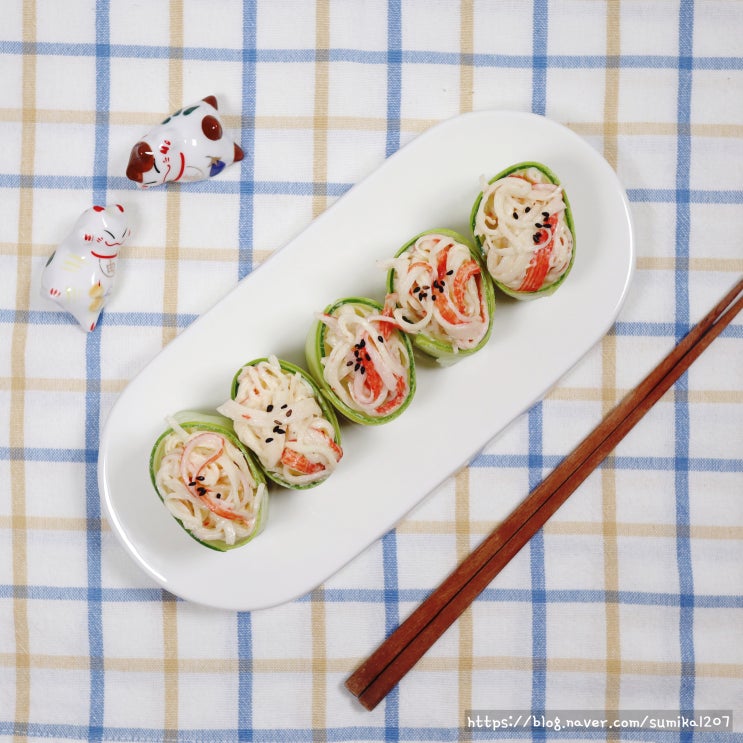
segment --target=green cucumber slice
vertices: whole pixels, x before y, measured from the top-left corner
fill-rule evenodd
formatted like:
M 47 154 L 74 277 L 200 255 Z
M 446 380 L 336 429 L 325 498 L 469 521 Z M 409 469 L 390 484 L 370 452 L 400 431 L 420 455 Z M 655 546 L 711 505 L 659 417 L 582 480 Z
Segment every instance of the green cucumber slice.
M 232 428 L 232 421 L 222 416 L 193 411 L 183 411 L 174 415 L 173 419 L 185 430 L 190 433 L 203 430 L 220 434 L 229 440 L 244 456 L 249 469 L 257 484 L 266 484 L 263 473 L 251 455 L 236 437 Z M 245 545 L 261 532 L 265 526 L 268 514 L 268 494 L 265 492 L 253 531 L 247 536 L 231 545 L 221 540 L 205 540 L 196 536 L 185 526 L 181 520 L 173 516 L 174 519 L 189 536 L 204 546 L 217 551 L 224 552 Z M 166 438 L 175 431 L 169 427 L 158 437 L 151 451 L 149 466 L 150 478 L 156 493 L 164 504 L 164 499 L 156 484 L 156 474 L 163 456 L 163 449 Z
M 565 219 L 572 236 L 573 244 L 571 258 L 567 268 L 556 281 L 533 292 L 514 290 L 491 276 L 492 283 L 505 294 L 519 300 L 530 300 L 551 295 L 561 286 L 571 270 L 574 263 L 576 252 L 576 236 L 571 207 L 566 192 L 563 190 L 563 200 L 565 204 Z M 542 163 L 531 161 L 526 161 L 510 166 L 493 177 L 488 183 L 491 184 L 516 172 L 530 168 L 536 168 L 553 184 L 560 185 L 560 180 L 552 170 Z M 481 190 L 474 203 L 470 217 L 470 222 L 476 244 L 484 260 L 486 258 L 481 239 L 474 234 L 477 216 L 483 195 Z
M 412 238 L 397 251 L 395 258 L 400 256 L 412 247 L 421 236 L 432 234 L 440 234 L 450 237 L 468 248 L 471 256 L 479 265 L 483 274 L 482 288 L 485 297 L 489 318 L 487 331 L 479 343 L 474 348 L 454 350 L 452 344 L 438 339 L 423 331 L 409 334 L 412 338 L 414 346 L 424 353 L 436 359 L 442 365 L 450 365 L 480 350 L 488 341 L 492 333 L 493 319 L 493 314 L 495 310 L 495 298 L 492 282 L 488 280 L 489 274 L 483 262 L 482 253 L 474 247 L 471 241 L 453 230 L 444 228 L 424 231 Z M 387 293 L 394 292 L 395 269 L 391 268 L 387 275 Z
M 308 367 L 323 393 L 334 407 L 349 420 L 364 425 L 381 425 L 398 417 L 411 404 L 416 388 L 415 364 L 412 345 L 407 335 L 396 329 L 392 332 L 399 333 L 409 359 L 408 378 L 408 393 L 400 406 L 388 414 L 380 416 L 372 416 L 351 407 L 341 400 L 326 381 L 323 371 L 322 360 L 325 356 L 325 338 L 327 326 L 321 320 L 316 320 L 312 325 L 307 336 L 305 352 Z M 377 301 L 364 297 L 346 297 L 338 300 L 324 309 L 324 314 L 332 315 L 344 304 L 356 304 L 369 307 L 381 313 L 384 307 Z
M 326 399 L 318 385 L 310 374 L 299 366 L 282 359 L 277 359 L 280 367 L 289 374 L 298 374 L 311 387 L 323 414 L 333 427 L 334 433 L 334 442 L 341 447 L 341 432 L 337 417 L 333 408 Z M 325 481 L 327 477 L 308 483 L 296 484 L 288 482 L 278 473 L 271 471 L 262 464 L 258 456 L 254 453 L 258 465 L 266 477 L 282 487 L 298 490 L 305 490 L 313 488 Z M 255 366 L 260 363 L 268 361 L 268 357 L 262 357 L 250 361 L 242 365 L 233 378 L 231 386 L 231 399 L 235 400 L 239 384 L 239 377 L 246 366 Z

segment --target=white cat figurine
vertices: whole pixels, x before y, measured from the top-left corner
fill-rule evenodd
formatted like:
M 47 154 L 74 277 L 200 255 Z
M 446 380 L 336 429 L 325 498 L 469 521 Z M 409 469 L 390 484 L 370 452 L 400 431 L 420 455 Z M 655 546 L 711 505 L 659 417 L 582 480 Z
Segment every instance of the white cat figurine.
M 170 115 L 132 148 L 126 173 L 127 177 L 143 189 L 169 182 L 191 182 L 206 179 L 217 175 L 226 167 L 243 159 L 244 153 L 237 143 L 223 133 L 216 96 L 209 96 L 200 101 L 185 107 Z
M 85 331 L 93 331 L 113 287 L 119 250 L 131 233 L 123 205 L 114 204 L 106 206 L 94 206 L 83 213 L 76 222 L 72 231 L 49 258 L 42 273 L 41 280 L 42 296 L 50 298 L 73 316 Z

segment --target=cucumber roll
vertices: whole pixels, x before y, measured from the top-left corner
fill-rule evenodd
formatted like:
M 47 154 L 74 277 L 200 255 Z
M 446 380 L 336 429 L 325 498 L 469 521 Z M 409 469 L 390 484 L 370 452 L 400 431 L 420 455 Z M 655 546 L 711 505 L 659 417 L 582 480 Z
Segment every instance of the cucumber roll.
M 233 380 L 230 400 L 219 407 L 218 411 L 232 420 L 237 435 L 241 442 L 256 455 L 267 477 L 282 486 L 295 489 L 305 489 L 318 485 L 329 477 L 335 469 L 342 456 L 340 431 L 335 413 L 309 375 L 297 366 L 273 356 L 250 361 L 238 371 Z
M 181 413 L 168 420 L 170 427 L 156 441 L 150 456 L 150 476 L 158 495 L 170 513 L 189 535 L 205 546 L 220 551 L 226 551 L 246 544 L 262 530 L 267 516 L 267 496 L 265 479 L 250 455 L 234 435 L 230 421 L 222 417 L 192 413 Z
M 398 251 L 394 259 L 384 262 L 381 266 L 389 268 L 387 279 L 387 302 L 393 306 L 392 314 L 401 330 L 412 335 L 415 346 L 425 353 L 436 358 L 443 364 L 449 364 L 482 348 L 490 337 L 495 306 L 494 293 L 491 281 L 485 275 L 480 255 L 468 240 L 456 232 L 440 229 L 425 232 L 413 238 Z
M 534 162 L 524 162 L 512 166 L 497 175 L 483 187 L 473 207 L 471 219 L 474 236 L 485 257 L 488 270 L 496 286 L 505 293 L 518 299 L 532 299 L 552 294 L 563 282 L 572 268 L 575 254 L 575 231 L 568 199 L 556 175 L 544 165 Z
M 415 391 L 415 370 L 412 346 L 408 337 L 396 327 L 396 322 L 382 305 L 371 299 L 359 297 L 343 298 L 327 307 L 310 329 L 306 346 L 306 356 L 309 367 L 323 391 L 334 406 L 351 421 L 367 425 L 383 424 L 399 416 L 411 402 Z

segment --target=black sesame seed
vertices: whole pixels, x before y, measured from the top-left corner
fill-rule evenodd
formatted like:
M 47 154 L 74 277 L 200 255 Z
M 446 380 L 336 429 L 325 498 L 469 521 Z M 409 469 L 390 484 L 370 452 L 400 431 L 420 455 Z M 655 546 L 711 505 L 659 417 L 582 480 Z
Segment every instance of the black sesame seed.
M 525 213 L 529 213 L 531 211 L 531 207 L 529 206 L 528 206 L 524 208 Z
M 221 493 L 216 493 L 216 497 L 217 499 L 221 499 L 222 495 Z
M 361 366 L 360 371 L 362 375 L 365 374 L 366 370 L 365 366 Z
M 517 220 L 519 219 L 518 213 L 514 211 L 513 216 L 514 219 Z
M 205 476 L 199 476 L 195 479 L 203 482 L 205 478 Z
M 377 338 L 380 343 L 383 343 L 384 341 L 384 339 L 382 335 L 377 336 Z
M 268 411 L 266 412 L 271 412 L 273 410 L 274 406 L 271 404 L 269 404 L 266 409 Z
M 292 409 L 288 409 L 286 413 L 286 417 L 290 417 L 291 416 L 293 412 Z
M 278 428 L 279 429 L 275 432 L 282 435 L 283 435 L 287 432 L 284 429 Z
M 270 443 L 274 440 L 273 437 L 269 437 L 265 439 L 265 440 L 266 443 Z
M 434 302 L 436 301 L 436 296 L 434 293 L 431 297 Z
M 420 292 L 420 287 L 416 286 L 413 290 L 413 293 L 417 293 Z
M 354 362 L 352 361 L 348 361 L 346 364 L 346 366 L 352 366 Z
M 538 222 L 534 225 L 538 228 L 542 228 L 542 224 Z
M 281 406 L 281 410 L 283 410 L 287 408 L 288 406 L 288 404 L 284 404 Z
M 190 482 L 188 484 L 189 487 L 193 487 L 196 486 L 197 483 L 194 481 Z
M 452 275 L 454 273 L 453 269 L 446 271 L 446 275 Z
M 533 242 L 535 243 L 539 243 L 540 241 L 540 235 L 537 233 L 536 232 L 533 236 Z
M 363 348 L 366 344 L 365 339 L 362 339 L 359 343 L 359 348 Z
M 369 354 L 367 354 L 369 353 L 365 354 L 365 360 L 367 361 L 371 361 L 371 358 Z
M 358 362 L 354 367 L 354 371 L 358 371 L 360 367 L 360 365 Z
M 543 217 L 547 218 L 549 217 L 549 213 L 545 211 L 543 211 L 542 214 Z

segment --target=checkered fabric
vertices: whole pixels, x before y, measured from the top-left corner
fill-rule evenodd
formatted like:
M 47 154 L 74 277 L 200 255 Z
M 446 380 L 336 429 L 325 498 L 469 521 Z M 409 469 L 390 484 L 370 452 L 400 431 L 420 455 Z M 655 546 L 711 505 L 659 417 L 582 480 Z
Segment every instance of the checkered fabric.
M 161 0 L 137 3 L 120 0 L 3 0 L 0 12 L 0 556 L 0 737 L 7 740 L 202 741 L 456 741 L 484 737 L 466 725 L 466 710 L 733 710 L 735 730 L 743 732 L 743 324 L 734 322 L 376 710 L 367 712 L 342 687 L 349 673 L 699 319 L 743 272 L 743 157 L 743 4 L 729 1 L 367 0 Z M 160 589 L 133 564 L 102 515 L 96 473 L 99 435 L 110 407 L 129 380 L 183 329 L 383 160 L 437 122 L 467 110 L 529 110 L 568 125 L 606 158 L 627 190 L 637 237 L 637 271 L 626 303 L 610 333 L 547 395 L 391 531 L 324 584 L 291 603 L 262 611 L 230 613 L 189 604 Z M 94 203 L 131 204 L 137 225 L 121 256 L 117 291 L 90 335 L 39 291 L 40 270 L 79 214 Z M 211 93 L 217 95 L 225 122 L 249 156 L 208 182 L 138 192 L 123 175 L 131 146 L 167 113 Z M 605 740 L 607 732 L 500 731 L 499 739 Z M 658 731 L 652 740 L 713 740 L 712 733 Z

